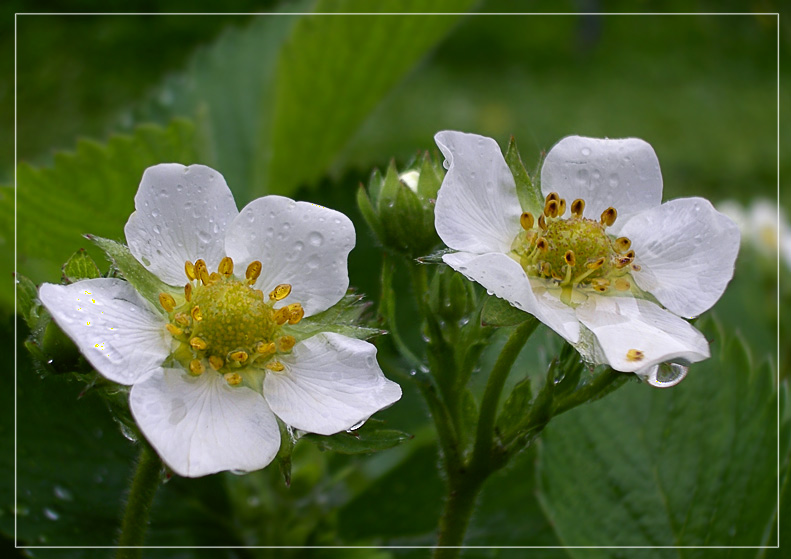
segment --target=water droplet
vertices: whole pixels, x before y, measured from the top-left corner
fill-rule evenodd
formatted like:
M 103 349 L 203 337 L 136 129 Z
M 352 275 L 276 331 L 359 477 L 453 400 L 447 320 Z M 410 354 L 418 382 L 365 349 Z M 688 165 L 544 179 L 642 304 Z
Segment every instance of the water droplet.
M 158 218 L 159 216 L 160 215 L 158 210 L 155 209 L 151 211 L 151 216 L 154 218 Z
M 307 267 L 311 269 L 315 269 L 319 267 L 320 263 L 320 257 L 317 255 L 313 255 L 308 258 L 308 259 L 306 263 Z
M 611 174 L 608 180 L 610 186 L 614 188 L 618 186 L 619 182 L 619 178 L 617 174 Z
M 246 219 L 247 219 L 249 223 L 253 223 L 255 219 L 255 216 L 253 212 L 251 211 L 247 211 L 246 213 L 245 211 Z
M 354 431 L 360 428 L 365 424 L 366 420 L 363 420 L 350 427 L 348 431 Z
M 44 508 L 43 511 L 44 516 L 50 520 L 55 521 L 57 521 L 60 517 L 59 513 L 49 508 Z
M 268 238 L 272 238 L 274 235 L 274 228 L 270 227 L 266 229 L 266 235 Z
M 590 149 L 586 147 L 581 150 L 582 155 L 587 157 L 588 156 L 591 154 L 591 150 Z
M 661 363 L 658 367 L 655 378 L 649 378 L 649 383 L 657 387 L 670 387 L 675 385 L 682 381 L 688 373 L 689 367 L 674 363 Z
M 132 442 L 137 442 L 137 436 L 135 432 L 128 426 L 120 421 L 116 419 L 122 434 L 127 439 Z
M 588 185 L 589 181 L 589 174 L 587 170 L 585 169 L 580 169 L 577 173 L 577 180 L 579 183 L 584 185 Z
M 299 252 L 301 252 L 302 251 L 304 247 L 304 243 L 303 243 L 300 241 L 299 241 L 295 243 L 294 247 L 294 251 Z
M 208 243 L 211 242 L 212 237 L 211 236 L 207 231 L 202 231 L 202 230 L 198 232 L 198 237 L 200 241 L 204 243 Z
M 318 232 L 314 231 L 309 234 L 308 239 L 309 243 L 314 246 L 320 246 L 324 243 L 324 238 L 322 234 Z
M 161 230 L 159 226 L 158 225 L 154 225 L 153 228 L 154 233 L 158 235 L 161 234 Z M 158 246 L 162 246 L 160 242 Z
M 67 489 L 61 486 L 56 485 L 53 491 L 55 496 L 59 499 L 66 501 L 72 501 L 73 497 L 72 493 Z

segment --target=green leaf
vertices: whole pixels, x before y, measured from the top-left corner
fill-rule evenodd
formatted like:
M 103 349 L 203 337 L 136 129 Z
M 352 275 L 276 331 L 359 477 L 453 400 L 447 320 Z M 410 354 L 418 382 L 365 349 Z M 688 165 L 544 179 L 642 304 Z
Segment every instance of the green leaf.
M 331 308 L 312 316 L 304 318 L 296 325 L 284 325 L 283 331 L 304 339 L 321 332 L 333 332 L 357 339 L 367 339 L 385 333 L 381 330 L 360 325 L 362 315 L 370 307 L 370 302 L 364 301 L 364 296 L 350 291 L 344 298 Z
M 383 234 L 381 223 L 380 223 L 373 205 L 363 185 L 360 185 L 357 192 L 357 202 L 358 208 L 366 222 L 378 239 L 383 239 Z
M 80 280 L 87 279 L 92 279 L 101 277 L 100 270 L 94 261 L 87 253 L 85 249 L 81 248 L 71 256 L 67 262 L 62 266 L 62 276 L 65 283 L 73 283 Z
M 15 274 L 16 283 L 17 303 L 18 312 L 26 322 L 31 331 L 36 329 L 39 319 L 41 306 L 38 300 L 38 293 L 36 285 L 30 279 L 25 276 L 20 274 Z
M 111 240 L 91 235 L 89 239 L 102 249 L 127 281 L 146 299 L 157 306 L 159 294 L 163 292 L 170 293 L 175 293 L 173 287 L 167 285 L 137 261 L 125 245 Z
M 354 431 L 343 432 L 328 436 L 324 436 L 316 434 L 306 434 L 301 438 L 315 443 L 320 449 L 332 451 L 344 454 L 366 454 L 388 449 L 398 445 L 412 438 L 412 435 L 396 430 L 380 428 L 381 422 L 369 419 L 366 424 Z
M 529 176 L 521 159 L 514 137 L 512 136 L 505 156 L 505 160 L 509 167 L 515 180 L 517 195 L 523 211 L 530 211 L 536 216 L 542 212 L 543 208 L 543 198 L 540 189 Z
M 270 146 L 271 158 L 261 158 L 256 193 L 267 186 L 270 192 L 287 193 L 300 184 L 313 183 L 333 164 L 338 153 L 381 100 L 428 51 L 439 42 L 459 19 L 459 14 L 428 17 L 421 15 L 359 15 L 354 16 L 304 17 L 298 21 L 290 38 L 280 54 L 275 93 L 274 124 L 261 146 Z M 362 0 L 347 0 L 339 2 L 318 2 L 314 10 L 321 12 L 455 12 L 463 11 L 473 5 L 472 1 L 435 0 L 383 1 L 372 3 Z
M 644 384 L 630 384 L 604 399 L 556 418 L 545 430 L 541 451 L 539 477 L 541 502 L 564 545 L 624 546 L 633 545 L 757 546 L 771 544 L 767 539 L 772 530 L 777 502 L 777 393 L 773 388 L 775 374 L 767 367 L 755 369 L 742 342 L 715 337 L 713 358 L 692 366 L 687 378 L 673 389 L 656 389 Z M 573 556 L 584 556 L 578 550 L 569 550 Z M 597 556 L 610 556 L 602 549 Z M 646 556 L 663 556 L 657 551 Z
M 57 153 L 53 167 L 38 169 L 26 164 L 19 165 L 16 214 L 19 272 L 37 280 L 53 280 L 60 277 L 62 265 L 84 241 L 83 235 L 87 233 L 113 238 L 122 237 L 124 225 L 134 208 L 134 197 L 144 170 L 148 167 L 163 162 L 197 163 L 201 161 L 196 145 L 193 125 L 185 121 L 176 121 L 166 128 L 149 125 L 137 128 L 132 136 L 114 136 L 104 145 L 89 141 L 79 141 L 75 153 Z M 6 196 L 0 200 L 0 254 L 10 260 L 13 246 L 14 199 Z M 10 306 L 13 295 L 6 289 L 0 292 L 0 304 Z M 94 259 L 101 257 L 101 252 L 94 248 L 88 248 Z
M 484 326 L 505 327 L 518 325 L 531 318 L 531 315 L 514 307 L 504 300 L 495 296 L 489 296 L 484 304 L 481 317 L 481 322 Z

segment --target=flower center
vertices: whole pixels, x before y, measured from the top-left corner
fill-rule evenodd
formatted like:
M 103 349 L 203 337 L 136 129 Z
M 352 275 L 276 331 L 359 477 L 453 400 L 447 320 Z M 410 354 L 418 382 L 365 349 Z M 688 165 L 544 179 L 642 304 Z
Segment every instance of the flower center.
M 244 279 L 233 276 L 233 260 L 226 256 L 219 264 L 217 272 L 209 272 L 203 260 L 185 262 L 185 271 L 189 282 L 185 285 L 183 298 L 179 295 L 180 303 L 169 293 L 160 293 L 159 302 L 168 314 L 170 320 L 166 327 L 178 344 L 171 357 L 181 363 L 192 375 L 199 375 L 210 369 L 221 373 L 230 385 L 256 384 L 265 371 L 282 371 L 285 367 L 278 359 L 278 354 L 289 354 L 296 342 L 295 337 L 281 333 L 281 327 L 287 324 L 297 324 L 305 313 L 300 303 L 294 303 L 275 310 L 274 305 L 288 296 L 292 290 L 290 284 L 280 284 L 271 292 L 266 301 L 263 292 L 252 286 L 261 273 L 262 265 L 258 260 L 248 266 Z
M 605 294 L 612 289 L 618 291 L 628 291 L 637 289 L 630 277 L 630 272 L 639 270 L 639 266 L 633 263 L 636 254 L 630 248 L 631 242 L 628 238 L 611 236 L 605 231 L 617 219 L 617 211 L 612 206 L 603 211 L 599 222 L 583 217 L 585 201 L 577 198 L 570 206 L 570 217 L 564 218 L 567 202 L 556 193 L 551 193 L 546 197 L 544 210 L 537 220 L 528 212 L 523 213 L 520 220 L 523 229 L 513 242 L 511 256 L 519 262 L 529 277 L 544 279 L 552 286 L 560 288 L 560 299 L 567 304 L 575 304 L 581 300 L 573 296 L 590 290 Z

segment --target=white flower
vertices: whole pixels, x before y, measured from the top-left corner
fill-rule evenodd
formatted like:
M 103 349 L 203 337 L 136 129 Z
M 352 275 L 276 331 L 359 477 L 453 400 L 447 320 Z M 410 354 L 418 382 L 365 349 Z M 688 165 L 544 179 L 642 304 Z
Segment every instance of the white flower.
M 164 460 L 179 475 L 196 477 L 224 470 L 252 471 L 266 466 L 279 450 L 280 434 L 275 416 L 296 429 L 326 435 L 346 430 L 400 398 L 400 387 L 383 376 L 370 343 L 327 332 L 300 340 L 298 324 L 302 318 L 328 309 L 340 300 L 348 288 L 347 257 L 355 242 L 354 226 L 344 214 L 313 204 L 270 195 L 250 202 L 240 213 L 222 176 L 206 166 L 165 164 L 146 169 L 135 199 L 135 208 L 124 229 L 132 255 L 170 287 L 155 304 L 144 299 L 129 283 L 116 279 L 91 279 L 64 286 L 44 283 L 38 296 L 61 328 L 72 338 L 93 366 L 107 379 L 130 386 L 130 409 L 142 432 Z
M 546 198 L 542 209 L 521 208 L 514 180 L 495 140 L 475 135 L 445 130 L 434 136 L 447 161 L 448 171 L 437 198 L 435 223 L 440 238 L 457 252 L 443 255 L 444 262 L 518 308 L 532 314 L 574 345 L 588 362 L 609 364 L 614 370 L 636 373 L 654 386 L 669 386 L 681 380 L 686 370 L 683 365 L 709 358 L 708 344 L 703 335 L 680 317 L 693 317 L 710 308 L 719 299 L 732 275 L 739 244 L 739 231 L 735 224 L 702 198 L 678 199 L 661 204 L 662 182 L 657 156 L 649 144 L 639 139 L 607 140 L 572 136 L 562 140 L 548 153 L 541 172 L 541 191 Z
M 736 222 L 745 241 L 765 257 L 779 260 L 791 271 L 791 227 L 782 209 L 777 204 L 766 199 L 761 198 L 752 201 L 748 211 L 736 201 L 728 200 L 718 203 L 718 209 Z

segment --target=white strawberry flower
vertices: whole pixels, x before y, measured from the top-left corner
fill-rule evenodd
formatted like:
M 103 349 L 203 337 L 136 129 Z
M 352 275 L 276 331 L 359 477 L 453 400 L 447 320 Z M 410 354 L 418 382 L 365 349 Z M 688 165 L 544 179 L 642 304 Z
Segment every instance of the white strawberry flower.
M 106 278 L 86 280 L 67 285 L 42 284 L 39 299 L 99 373 L 113 382 L 131 386 L 130 409 L 141 431 L 169 467 L 182 476 L 197 477 L 225 470 L 250 471 L 262 468 L 272 461 L 281 445 L 277 417 L 295 429 L 326 435 L 349 429 L 400 398 L 400 387 L 383 376 L 372 344 L 331 332 L 301 335 L 298 322 L 336 305 L 348 288 L 347 256 L 355 244 L 354 226 L 344 214 L 316 205 L 273 195 L 256 199 L 239 212 L 224 178 L 215 170 L 199 165 L 162 164 L 146 170 L 135 198 L 135 209 L 124 228 L 130 252 L 141 264 L 165 283 L 157 301 L 148 301 L 124 280 Z
M 445 158 L 448 171 L 437 197 L 434 222 L 440 238 L 455 252 L 444 255 L 443 261 L 512 305 L 538 318 L 568 341 L 592 364 L 608 364 L 615 370 L 635 373 L 654 386 L 670 386 L 682 380 L 688 364 L 710 357 L 707 339 L 681 317 L 692 318 L 709 309 L 720 297 L 732 276 L 740 239 L 738 227 L 703 198 L 682 198 L 661 204 L 662 180 L 657 156 L 650 145 L 636 138 L 613 140 L 568 136 L 555 145 L 546 157 L 541 172 L 542 209 L 521 207 L 514 179 L 495 140 L 472 134 L 444 130 L 434 137 Z

